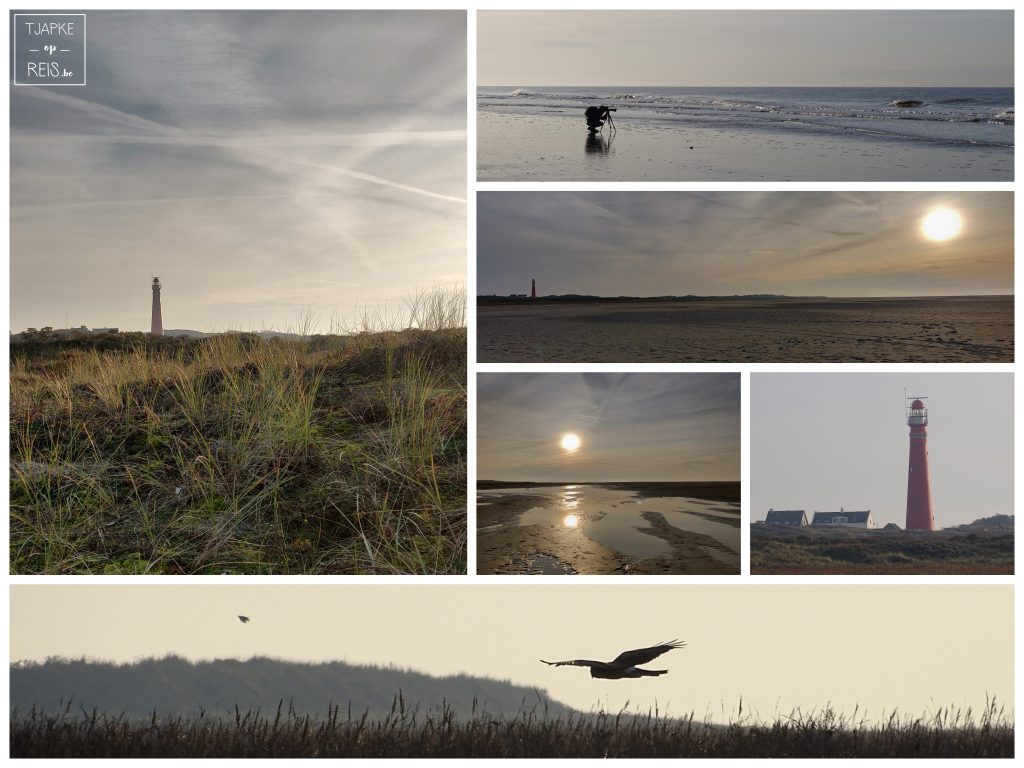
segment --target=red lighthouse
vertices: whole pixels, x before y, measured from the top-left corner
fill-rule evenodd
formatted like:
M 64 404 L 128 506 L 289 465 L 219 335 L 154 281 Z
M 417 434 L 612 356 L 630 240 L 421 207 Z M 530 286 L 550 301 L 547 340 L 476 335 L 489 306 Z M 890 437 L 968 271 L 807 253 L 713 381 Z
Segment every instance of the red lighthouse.
M 910 441 L 906 519 L 906 530 L 934 530 L 934 518 L 931 499 L 927 444 L 927 433 L 928 413 L 922 398 L 915 398 L 908 409 L 907 420 Z
M 531 284 L 531 298 L 536 298 L 536 292 L 535 279 L 532 279 Z

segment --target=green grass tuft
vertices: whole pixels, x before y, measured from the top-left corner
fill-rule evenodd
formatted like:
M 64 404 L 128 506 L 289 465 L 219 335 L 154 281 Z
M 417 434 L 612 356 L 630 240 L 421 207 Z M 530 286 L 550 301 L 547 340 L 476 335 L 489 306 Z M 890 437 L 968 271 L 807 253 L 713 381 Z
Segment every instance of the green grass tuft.
M 252 334 L 225 334 L 198 339 L 158 339 L 126 334 L 114 341 L 11 345 L 11 570 L 20 574 L 154 574 L 465 573 L 466 560 L 466 332 L 444 295 L 419 297 L 420 329 L 295 338 L 265 338 Z

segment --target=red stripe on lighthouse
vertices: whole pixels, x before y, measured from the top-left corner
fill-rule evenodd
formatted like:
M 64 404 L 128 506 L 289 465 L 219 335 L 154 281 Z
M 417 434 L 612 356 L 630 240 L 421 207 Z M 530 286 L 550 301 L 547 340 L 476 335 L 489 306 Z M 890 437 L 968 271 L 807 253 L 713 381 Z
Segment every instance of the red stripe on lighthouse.
M 907 419 L 907 423 L 910 429 L 910 437 L 906 523 L 906 530 L 934 530 L 934 519 L 931 498 L 927 443 L 927 433 L 928 413 L 921 399 L 915 399 L 911 404 Z

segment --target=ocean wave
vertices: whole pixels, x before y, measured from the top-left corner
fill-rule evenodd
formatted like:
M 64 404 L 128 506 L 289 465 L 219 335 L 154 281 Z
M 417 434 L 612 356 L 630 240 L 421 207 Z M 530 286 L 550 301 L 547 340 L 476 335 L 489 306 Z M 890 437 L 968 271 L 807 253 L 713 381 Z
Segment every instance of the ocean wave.
M 481 107 L 512 108 L 518 111 L 544 113 L 554 110 L 568 113 L 589 105 L 603 104 L 621 108 L 616 119 L 695 120 L 717 125 L 734 122 L 765 126 L 775 123 L 818 123 L 849 128 L 861 127 L 873 132 L 886 123 L 903 124 L 903 131 L 951 138 L 957 142 L 969 134 L 973 141 L 1004 143 L 1005 139 L 992 133 L 1000 126 L 1013 127 L 1015 118 L 1012 91 L 1004 89 L 996 93 L 981 88 L 978 94 L 959 92 L 928 92 L 927 98 L 913 98 L 887 89 L 763 89 L 763 96 L 754 89 L 730 92 L 707 89 L 666 89 L 569 88 L 552 90 L 526 87 L 477 92 Z M 989 130 L 971 131 L 968 125 L 991 125 Z

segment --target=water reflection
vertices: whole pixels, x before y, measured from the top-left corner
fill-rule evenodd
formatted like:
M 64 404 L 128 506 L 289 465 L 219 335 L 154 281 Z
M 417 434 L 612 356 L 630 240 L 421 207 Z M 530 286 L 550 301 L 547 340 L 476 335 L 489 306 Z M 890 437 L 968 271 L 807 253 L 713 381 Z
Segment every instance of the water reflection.
M 607 154 L 611 151 L 612 140 L 611 134 L 607 137 L 600 133 L 590 133 L 587 137 L 585 147 L 585 153 Z
M 641 516 L 647 511 L 660 513 L 668 524 L 678 529 L 708 536 L 730 551 L 708 549 L 708 554 L 724 562 L 738 562 L 740 547 L 740 527 L 734 524 L 739 519 L 739 504 L 682 497 L 652 497 L 638 498 L 633 491 L 607 489 L 599 486 L 564 486 L 548 488 L 503 489 L 500 494 L 543 496 L 546 501 L 525 511 L 516 521 L 519 525 L 543 525 L 577 529 L 589 538 L 630 557 L 645 557 L 671 552 L 671 547 L 665 539 L 640 531 L 651 524 Z
M 566 492 L 560 498 L 560 503 L 563 509 L 570 510 L 574 510 L 578 508 L 580 500 L 576 494 L 572 492 Z

